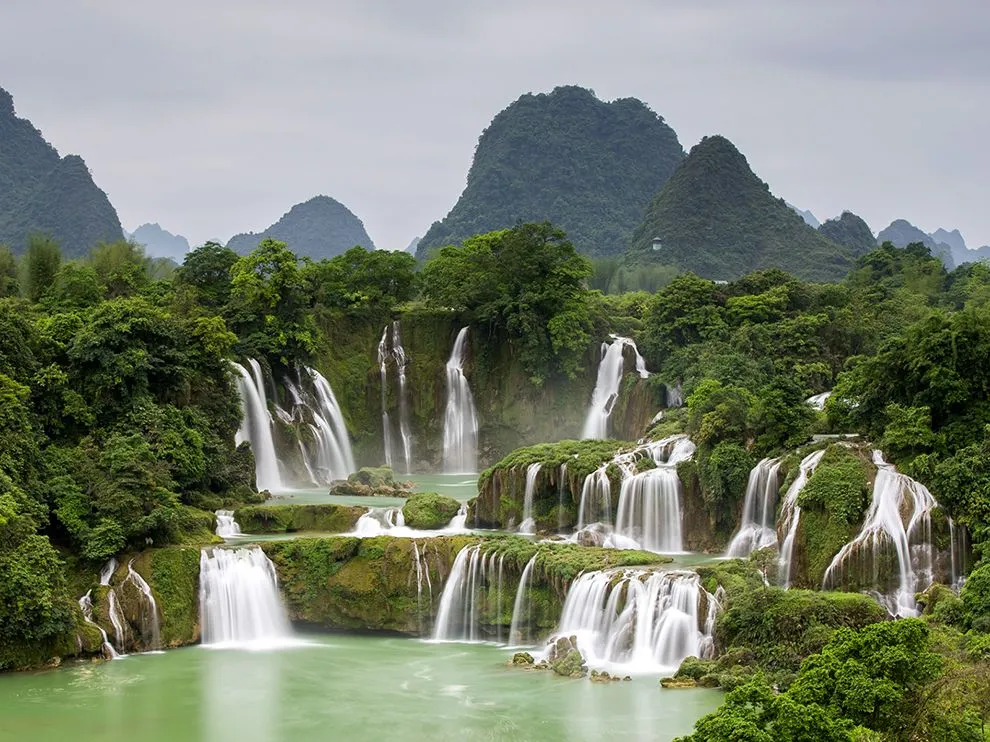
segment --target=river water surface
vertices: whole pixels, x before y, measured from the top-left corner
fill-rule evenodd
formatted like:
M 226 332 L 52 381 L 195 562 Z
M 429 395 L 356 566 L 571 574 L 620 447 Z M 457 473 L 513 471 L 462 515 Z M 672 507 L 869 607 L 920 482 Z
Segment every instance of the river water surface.
M 652 677 L 608 684 L 559 678 L 546 671 L 527 671 L 505 666 L 510 653 L 494 646 L 427 643 L 411 639 L 340 635 L 309 636 L 307 646 L 267 652 L 191 647 L 162 653 L 131 656 L 108 663 L 78 664 L 51 671 L 0 675 L 0 740 L 42 742 L 303 742 L 331 740 L 488 740 L 539 741 L 666 740 L 690 732 L 696 719 L 720 705 L 722 693 L 703 689 L 663 690 Z

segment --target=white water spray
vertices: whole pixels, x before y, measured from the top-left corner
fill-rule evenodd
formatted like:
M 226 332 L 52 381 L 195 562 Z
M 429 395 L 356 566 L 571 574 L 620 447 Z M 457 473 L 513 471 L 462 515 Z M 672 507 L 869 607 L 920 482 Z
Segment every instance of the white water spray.
M 530 608 L 529 591 L 532 581 L 532 573 L 538 556 L 534 554 L 524 567 L 514 601 L 509 636 L 509 643 L 518 645 L 523 643 L 524 639 L 522 632 L 524 621 L 528 625 L 530 618 L 529 614 Z
M 225 538 L 232 538 L 242 535 L 241 530 L 234 517 L 234 511 L 222 509 L 215 511 L 216 523 L 216 535 Z
M 401 333 L 399 320 L 394 320 L 391 324 L 385 326 L 377 348 L 377 356 L 380 369 L 382 418 L 384 449 L 387 466 L 395 468 L 398 461 L 393 440 L 393 424 L 388 409 L 388 367 L 390 363 L 395 366 L 398 384 L 399 428 L 398 432 L 401 439 L 401 454 L 407 475 L 411 470 L 412 448 L 412 438 L 409 417 L 409 409 L 406 385 L 406 373 L 407 357 L 401 342 Z

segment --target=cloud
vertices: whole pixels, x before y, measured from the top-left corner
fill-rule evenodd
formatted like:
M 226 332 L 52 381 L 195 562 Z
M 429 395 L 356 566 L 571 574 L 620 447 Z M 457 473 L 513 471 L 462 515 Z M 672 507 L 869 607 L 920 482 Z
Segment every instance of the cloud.
M 65 0 L 57 14 L 29 0 L 11 0 L 0 13 L 0 84 L 12 92 L 19 114 L 30 118 L 62 152 L 81 153 L 129 227 L 151 220 L 198 241 L 263 228 L 298 202 L 322 192 L 339 199 L 360 216 L 378 245 L 399 248 L 447 213 L 462 189 L 477 138 L 493 116 L 521 94 L 570 83 L 592 87 L 602 98 L 640 97 L 669 122 L 688 148 L 707 133 L 723 133 L 735 142 L 776 193 L 826 219 L 847 207 L 864 216 L 876 230 L 902 215 L 927 228 L 959 226 L 972 243 L 990 242 L 990 217 L 983 208 L 990 162 L 981 134 L 989 109 L 987 47 L 978 36 L 989 20 L 983 4 L 951 1 L 934 6 L 916 0 L 818 3 L 807 0 L 618 0 L 614 3 L 510 0 L 487 4 L 434 0 L 409 3 L 398 0 L 247 0 L 148 2 L 129 0 Z

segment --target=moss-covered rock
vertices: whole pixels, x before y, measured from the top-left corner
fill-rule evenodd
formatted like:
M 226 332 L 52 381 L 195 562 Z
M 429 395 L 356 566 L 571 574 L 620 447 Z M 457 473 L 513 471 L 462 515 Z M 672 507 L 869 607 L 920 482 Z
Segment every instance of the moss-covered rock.
M 81 610 L 75 601 L 68 601 L 67 608 L 71 611 L 72 627 L 66 631 L 39 641 L 30 642 L 13 642 L 0 640 L 0 671 L 24 670 L 58 666 L 67 658 L 102 657 L 102 638 L 97 627 L 84 621 Z
M 435 493 L 420 493 L 412 496 L 408 499 L 402 509 L 403 516 L 406 526 L 417 529 L 432 530 L 444 528 L 457 513 L 461 505 L 456 499 Z
M 546 659 L 546 663 L 553 672 L 564 677 L 573 678 L 584 677 L 588 671 L 586 662 L 578 647 L 577 640 L 575 636 L 557 638 L 551 646 Z
M 150 558 L 150 572 L 146 578 L 157 600 L 161 618 L 160 639 L 162 647 L 175 647 L 199 641 L 201 629 L 199 617 L 199 593 L 200 549 L 181 548 L 155 549 Z
M 410 482 L 396 482 L 391 467 L 364 467 L 348 476 L 346 480 L 338 480 L 332 483 L 330 489 L 330 494 L 344 496 L 395 497 L 407 497 L 411 492 L 414 485 Z
M 345 533 L 353 531 L 357 521 L 367 510 L 363 507 L 334 504 L 315 504 L 309 505 L 292 504 L 288 505 L 262 505 L 241 507 L 236 510 L 234 516 L 244 533 L 261 534 L 287 533 L 304 531 L 330 533 Z

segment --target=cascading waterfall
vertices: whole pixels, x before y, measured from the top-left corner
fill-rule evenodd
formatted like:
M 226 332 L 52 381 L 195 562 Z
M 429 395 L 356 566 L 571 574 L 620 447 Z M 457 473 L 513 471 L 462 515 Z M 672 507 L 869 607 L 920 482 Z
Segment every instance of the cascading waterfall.
M 831 397 L 832 393 L 830 390 L 829 391 L 814 395 L 806 399 L 804 402 L 816 410 L 823 412 L 826 401 Z
M 287 644 L 292 638 L 287 616 L 279 595 L 274 565 L 258 546 L 237 549 L 216 548 L 202 551 L 200 562 L 200 610 L 203 644 L 218 647 L 239 647 L 266 648 Z
M 412 535 L 412 529 L 405 528 L 404 516 L 400 507 L 389 507 L 387 508 L 370 508 L 367 512 L 360 516 L 356 524 L 354 534 L 361 537 L 371 537 L 385 534 L 396 535 L 393 531 L 400 529 L 407 531 Z
M 924 485 L 898 472 L 893 465 L 886 463 L 880 451 L 873 451 L 873 462 L 877 468 L 871 503 L 859 534 L 838 552 L 825 572 L 823 589 L 838 587 L 857 561 L 860 567 L 871 567 L 878 595 L 891 615 L 904 617 L 918 615 L 915 593 L 928 587 L 933 578 L 934 550 L 931 537 L 931 514 L 938 504 Z M 879 583 L 879 567 L 885 553 L 891 550 L 895 553 L 898 569 L 897 587 L 892 589 Z
M 539 462 L 528 465 L 526 472 L 524 495 L 523 518 L 518 528 L 518 532 L 524 534 L 535 534 L 536 530 L 533 515 L 533 503 L 535 492 L 536 480 L 542 466 Z
M 303 448 L 305 467 L 316 476 L 318 485 L 326 484 L 356 471 L 355 463 L 342 411 L 327 379 L 315 369 L 304 367 L 303 371 L 311 380 L 313 393 L 311 397 L 303 393 L 296 402 L 312 419 L 313 442 Z
M 115 634 L 115 645 L 123 652 L 125 637 L 125 619 L 120 608 L 115 591 L 111 588 L 107 593 L 108 611 L 108 617 Z M 118 565 L 116 558 L 111 557 L 100 571 L 100 586 L 108 587 Z
M 583 530 L 589 523 L 611 523 L 611 485 L 607 472 L 607 463 L 584 478 L 579 506 L 577 530 Z
M 777 495 L 780 486 L 779 471 L 781 463 L 779 459 L 764 458 L 750 472 L 745 494 L 740 527 L 728 546 L 726 557 L 744 558 L 756 550 L 776 545 L 777 541 L 775 522 Z
M 417 588 L 417 615 L 419 618 L 419 624 L 420 634 L 423 633 L 422 619 L 423 613 L 423 602 L 424 582 L 425 584 L 430 607 L 432 608 L 433 596 L 432 584 L 429 572 L 429 566 L 426 560 L 426 551 L 427 547 L 425 543 L 421 552 L 417 541 L 412 541 L 413 545 Z
M 509 644 L 523 644 L 522 626 L 524 621 L 529 622 L 529 596 L 528 592 L 532 581 L 532 574 L 536 561 L 537 556 L 535 553 L 525 566 L 520 579 L 513 606 L 513 611 L 510 625 Z M 499 574 L 501 578 L 501 568 Z
M 479 614 L 488 589 L 497 584 L 496 563 L 497 553 L 484 553 L 480 544 L 462 548 L 454 561 L 450 574 L 441 594 L 433 636 L 435 641 L 461 641 L 474 642 L 482 640 L 479 623 Z
M 701 587 L 698 575 L 693 572 L 626 570 L 589 572 L 578 577 L 571 585 L 566 598 L 561 619 L 554 636 L 576 636 L 581 651 L 589 665 L 614 669 L 622 673 L 665 673 L 674 671 L 686 657 L 695 656 L 702 658 L 709 656 L 712 648 L 711 636 L 719 601 Z
M 801 492 L 814 472 L 825 453 L 825 448 L 808 454 L 800 463 L 798 474 L 788 488 L 781 507 L 780 530 L 785 535 L 782 542 L 778 562 L 778 579 L 782 587 L 789 588 L 791 583 L 791 574 L 793 563 L 793 549 L 799 523 L 801 510 L 798 501 Z
M 473 473 L 477 471 L 477 443 L 478 423 L 474 401 L 468 382 L 463 372 L 463 366 L 466 360 L 468 327 L 464 326 L 458 333 L 449 359 L 446 365 L 447 397 L 445 415 L 443 447 L 444 473 Z
M 639 548 L 662 553 L 683 552 L 682 529 L 682 507 L 681 484 L 676 468 L 677 464 L 690 458 L 695 450 L 694 444 L 685 436 L 677 436 L 646 445 L 644 449 L 654 459 L 655 468 L 632 474 L 631 459 L 623 470 L 624 477 L 620 491 L 615 534 L 638 543 Z
M 260 366 L 256 360 L 250 358 L 248 362 L 252 369 L 253 375 L 243 366 L 237 363 L 230 362 L 237 373 L 236 381 L 242 408 L 242 423 L 234 439 L 238 445 L 244 441 L 249 441 L 255 458 L 256 470 L 256 485 L 259 491 L 265 490 L 276 491 L 283 489 L 282 480 L 272 432 L 273 421 L 268 406 L 263 376 Z
M 221 509 L 214 512 L 217 524 L 215 532 L 217 536 L 224 538 L 232 538 L 242 535 L 241 530 L 234 517 L 234 511 Z
M 376 351 L 380 368 L 382 418 L 384 449 L 387 465 L 394 468 L 398 458 L 394 452 L 393 425 L 388 410 L 388 365 L 390 361 L 395 365 L 397 373 L 399 400 L 399 435 L 401 439 L 401 452 L 407 475 L 411 470 L 412 448 L 412 439 L 409 418 L 409 409 L 406 386 L 406 371 L 407 357 L 401 342 L 401 333 L 399 320 L 394 320 L 391 324 L 385 326 Z
M 160 623 L 156 601 L 148 584 L 140 574 L 133 569 L 133 559 L 127 564 L 128 574 L 123 584 L 129 583 L 135 586 L 142 595 L 142 635 L 147 635 L 150 628 L 151 640 L 150 644 L 152 649 L 158 649 L 160 645 Z
M 564 505 L 565 501 L 565 493 L 567 482 L 567 465 L 565 463 L 560 465 L 558 480 L 558 521 L 557 526 L 558 532 L 564 531 L 565 511 Z
M 583 439 L 606 439 L 609 435 L 609 419 L 617 399 L 625 364 L 624 353 L 625 347 L 631 347 L 635 355 L 636 370 L 643 379 L 649 376 L 645 363 L 633 340 L 615 335 L 611 335 L 612 343 L 602 342 L 601 354 L 596 383 L 582 433 Z
M 78 602 L 83 615 L 84 620 L 97 628 L 102 638 L 102 651 L 106 659 L 115 659 L 119 656 L 108 638 L 106 631 L 93 620 L 92 589 L 80 598 Z

